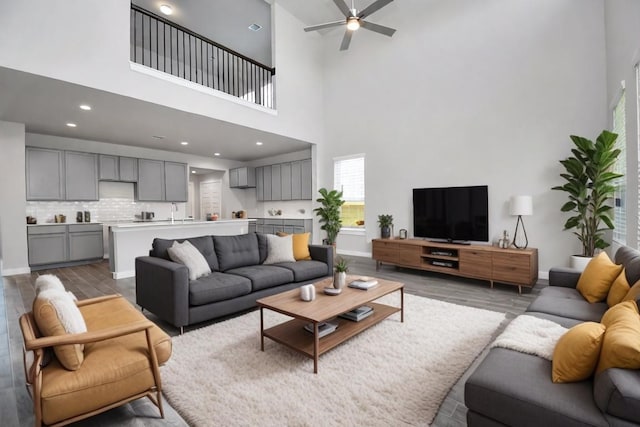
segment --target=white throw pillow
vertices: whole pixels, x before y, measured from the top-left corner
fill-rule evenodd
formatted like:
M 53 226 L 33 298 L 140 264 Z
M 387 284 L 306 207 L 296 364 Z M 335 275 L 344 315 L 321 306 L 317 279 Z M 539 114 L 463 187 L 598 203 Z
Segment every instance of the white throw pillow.
M 206 260 L 200 251 L 188 241 L 185 240 L 183 243 L 174 242 L 172 246 L 167 251 L 171 259 L 175 262 L 183 264 L 188 268 L 190 280 L 196 280 L 196 279 L 210 274 L 211 270 Z
M 295 262 L 293 251 L 292 235 L 280 236 L 270 234 L 266 234 L 268 255 L 263 264 L 272 264 L 284 262 Z
M 49 289 L 41 290 L 37 298 L 48 301 L 54 308 L 58 318 L 65 331 L 70 334 L 73 334 L 87 332 L 86 324 L 82 315 L 73 298 L 64 289 Z
M 50 274 L 40 275 L 36 280 L 35 285 L 35 292 L 37 297 L 41 292 L 50 289 L 57 289 L 65 292 L 65 287 L 57 276 Z

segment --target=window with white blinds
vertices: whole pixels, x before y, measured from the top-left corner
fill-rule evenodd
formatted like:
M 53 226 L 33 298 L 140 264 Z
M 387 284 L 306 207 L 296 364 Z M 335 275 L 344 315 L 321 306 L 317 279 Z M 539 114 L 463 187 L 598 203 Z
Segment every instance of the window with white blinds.
M 614 182 L 616 189 L 614 196 L 614 222 L 613 239 L 622 244 L 626 244 L 626 226 L 627 222 L 626 213 L 626 135 L 625 103 L 626 98 L 624 89 L 618 102 L 613 111 L 613 132 L 617 134 L 616 146 L 621 152 L 614 166 L 614 172 L 625 175 Z
M 343 192 L 343 199 L 345 202 L 342 207 L 341 214 L 342 223 L 344 227 L 364 227 L 365 187 L 365 158 L 363 154 L 353 156 L 334 158 L 334 188 Z

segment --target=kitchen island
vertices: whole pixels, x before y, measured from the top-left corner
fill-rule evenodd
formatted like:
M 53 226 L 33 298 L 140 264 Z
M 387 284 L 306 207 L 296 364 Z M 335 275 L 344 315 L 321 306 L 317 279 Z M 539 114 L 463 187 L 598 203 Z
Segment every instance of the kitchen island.
M 114 279 L 118 279 L 135 276 L 135 257 L 148 255 L 154 238 L 179 239 L 209 235 L 230 235 L 247 234 L 249 230 L 249 223 L 255 221 L 251 219 L 231 219 L 229 220 L 205 221 L 161 221 L 126 223 L 122 223 L 109 226 L 108 234 L 109 238 L 109 250 L 110 270 Z

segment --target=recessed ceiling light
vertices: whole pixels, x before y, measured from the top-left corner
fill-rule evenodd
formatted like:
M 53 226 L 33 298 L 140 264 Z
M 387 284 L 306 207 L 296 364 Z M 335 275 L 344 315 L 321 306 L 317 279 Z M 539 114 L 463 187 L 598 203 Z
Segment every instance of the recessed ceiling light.
M 250 29 L 252 31 L 256 32 L 263 28 L 258 24 L 254 23 L 247 28 Z
M 164 14 L 167 15 L 171 15 L 173 12 L 173 10 L 171 6 L 166 4 L 162 4 L 160 7 L 160 11 Z
M 179 144 L 184 145 L 185 145 L 185 146 L 189 144 L 187 141 L 183 141 Z
M 257 143 L 256 141 L 256 145 L 260 146 L 263 145 L 263 142 L 258 141 Z
M 73 128 L 77 127 L 77 124 L 70 122 L 66 124 L 68 127 L 72 127 Z
M 196 171 L 194 170 L 191 171 L 192 174 L 196 174 Z
M 215 152 L 214 155 L 215 156 L 220 156 L 220 153 L 219 152 Z
M 86 104 L 83 104 L 79 106 L 79 108 L 86 111 L 90 111 L 92 108 L 91 106 Z
M 165 136 L 157 135 L 156 135 L 151 136 L 155 139 L 157 139 L 161 140 L 165 138 Z

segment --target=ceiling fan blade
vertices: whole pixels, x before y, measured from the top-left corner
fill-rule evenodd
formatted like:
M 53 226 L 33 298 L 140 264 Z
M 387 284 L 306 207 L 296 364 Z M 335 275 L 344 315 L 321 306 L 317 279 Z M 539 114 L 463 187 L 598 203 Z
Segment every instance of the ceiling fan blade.
M 363 27 L 367 29 L 390 37 L 396 32 L 396 30 L 388 27 L 360 20 L 360 24 L 362 28 Z
M 346 23 L 345 20 L 339 20 L 341 21 L 337 21 L 306 27 L 304 29 L 305 32 L 313 31 L 343 25 Z
M 373 3 L 364 9 L 359 13 L 358 14 L 358 18 L 364 18 L 374 13 L 380 9 L 393 1 L 394 0 L 378 0 Z
M 346 30 L 339 50 L 343 51 L 348 49 L 350 44 L 353 33 L 354 32 L 350 30 Z
M 352 16 L 351 11 L 348 6 L 345 2 L 344 0 L 333 0 L 336 5 L 346 17 L 348 17 Z

